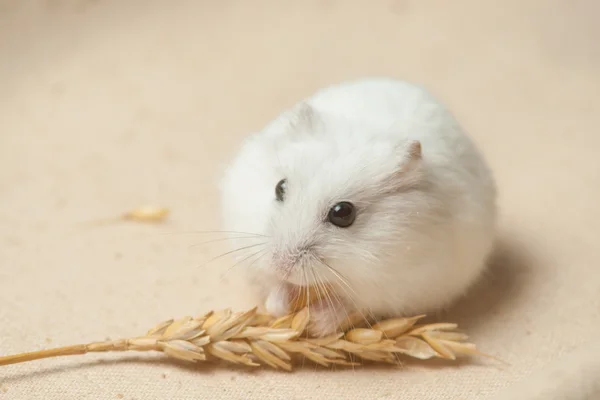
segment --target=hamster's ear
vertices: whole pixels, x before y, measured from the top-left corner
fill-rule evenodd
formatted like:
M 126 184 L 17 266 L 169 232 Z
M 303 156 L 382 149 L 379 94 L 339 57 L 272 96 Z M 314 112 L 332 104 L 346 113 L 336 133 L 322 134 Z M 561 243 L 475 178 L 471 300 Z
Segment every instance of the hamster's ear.
M 309 104 L 305 102 L 300 102 L 291 109 L 289 113 L 289 131 L 292 133 L 312 133 L 316 131 L 319 123 L 319 116 L 315 109 Z
M 422 158 L 422 149 L 420 141 L 416 140 L 412 140 L 414 141 L 409 142 L 407 146 L 406 147 L 407 150 L 406 155 L 407 153 L 407 159 L 409 163 L 414 163 L 419 162 Z
M 417 185 L 423 182 L 423 172 L 422 147 L 420 141 L 416 140 L 413 140 L 400 146 L 396 149 L 398 157 L 400 161 L 396 169 L 392 175 L 391 183 L 395 191 L 396 190 L 403 190 L 415 187 Z

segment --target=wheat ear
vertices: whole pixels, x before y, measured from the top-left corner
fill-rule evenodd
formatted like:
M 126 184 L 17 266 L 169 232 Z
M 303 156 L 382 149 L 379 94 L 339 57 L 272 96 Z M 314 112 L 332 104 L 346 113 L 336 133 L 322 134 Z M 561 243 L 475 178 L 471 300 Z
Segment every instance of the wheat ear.
M 305 336 L 310 319 L 307 308 L 278 319 L 258 312 L 254 308 L 245 312 L 233 312 L 229 309 L 208 313 L 199 317 L 184 317 L 180 319 L 166 321 L 149 330 L 145 335 L 128 339 L 90 343 L 0 357 L 0 366 L 60 356 L 79 355 L 94 352 L 123 351 L 157 351 L 180 360 L 191 362 L 218 360 L 255 367 L 261 365 L 291 371 L 294 359 L 303 357 L 323 366 L 338 365 L 349 366 L 358 365 L 360 360 L 390 363 L 398 363 L 398 353 L 420 359 L 438 358 L 454 360 L 459 355 L 486 355 L 478 351 L 474 344 L 466 342 L 467 335 L 455 331 L 457 324 L 441 323 L 420 325 L 416 324 L 423 316 L 408 318 L 395 318 L 382 321 L 368 328 L 346 328 L 345 332 L 324 337 Z

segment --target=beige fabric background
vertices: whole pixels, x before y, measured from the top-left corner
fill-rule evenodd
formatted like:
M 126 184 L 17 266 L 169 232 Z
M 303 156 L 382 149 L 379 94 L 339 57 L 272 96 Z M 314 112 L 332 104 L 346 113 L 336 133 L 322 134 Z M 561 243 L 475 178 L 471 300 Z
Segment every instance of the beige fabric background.
M 600 256 L 598 248 L 600 175 L 598 160 L 600 113 L 600 6 L 596 0 L 341 1 L 268 1 L 0 0 L 0 354 L 138 334 L 164 319 L 230 306 L 240 309 L 253 305 L 234 271 L 221 278 L 231 260 L 200 266 L 223 248 L 193 245 L 215 237 L 189 231 L 219 229 L 216 183 L 222 169 L 246 134 L 259 128 L 281 110 L 325 84 L 366 75 L 389 75 L 423 83 L 450 105 L 484 151 L 497 175 L 502 213 L 502 241 L 487 279 L 463 301 L 439 319 L 459 322 L 481 348 L 512 363 L 507 367 L 483 360 L 462 363 L 410 362 L 402 369 L 374 368 L 326 372 L 309 366 L 292 374 L 209 367 L 188 367 L 156 357 L 133 354 L 73 357 L 0 368 L 0 399 L 331 399 L 335 398 L 402 399 L 520 399 L 531 376 L 540 394 L 546 383 L 581 395 L 591 387 L 565 379 L 575 370 L 582 354 L 589 384 L 600 369 L 589 365 L 594 353 L 585 343 L 597 339 L 600 325 Z M 174 211 L 167 225 L 110 224 L 96 227 L 82 226 L 80 222 L 111 216 L 148 201 L 166 205 Z

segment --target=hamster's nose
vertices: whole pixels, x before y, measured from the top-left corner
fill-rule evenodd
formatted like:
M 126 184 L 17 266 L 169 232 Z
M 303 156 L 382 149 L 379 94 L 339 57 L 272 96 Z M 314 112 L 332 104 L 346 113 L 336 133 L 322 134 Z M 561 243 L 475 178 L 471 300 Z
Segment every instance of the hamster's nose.
M 272 255 L 272 260 L 273 264 L 287 266 L 294 265 L 311 254 L 314 246 L 310 245 L 300 247 L 291 249 L 275 249 Z

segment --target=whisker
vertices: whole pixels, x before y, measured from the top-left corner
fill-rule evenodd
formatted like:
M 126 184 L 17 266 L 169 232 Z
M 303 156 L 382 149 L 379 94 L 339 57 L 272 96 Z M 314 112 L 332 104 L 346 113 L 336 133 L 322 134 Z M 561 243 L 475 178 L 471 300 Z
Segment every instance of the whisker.
M 345 288 L 341 288 L 348 299 L 353 303 L 354 307 L 361 315 L 368 325 L 369 323 L 366 318 L 359 309 L 353 297 L 357 295 L 355 291 L 348 282 L 346 278 L 339 272 L 334 268 L 324 261 L 317 257 L 314 257 L 317 261 L 326 267 L 329 271 L 333 273 L 337 280 L 343 283 L 351 293 L 349 293 Z M 346 317 L 351 323 L 351 329 L 357 328 L 352 320 L 347 310 L 345 310 Z M 340 295 L 335 291 L 331 292 L 337 297 L 341 303 Z M 350 353 L 350 361 L 354 363 L 354 355 Z M 354 365 L 352 367 L 353 373 L 356 373 L 356 369 Z M 340 284 L 336 282 L 338 285 Z
M 221 276 L 220 280 L 224 279 L 226 274 L 230 272 L 233 268 L 239 265 L 245 261 L 256 255 L 261 253 L 267 249 L 265 249 L 264 248 L 257 251 L 237 262 L 232 266 L 227 269 Z M 258 260 L 261 256 L 259 256 L 251 265 Z
M 251 232 L 234 231 L 218 230 L 194 230 L 192 231 L 165 232 L 158 233 L 161 235 L 178 235 L 178 234 L 182 235 L 187 234 L 185 235 L 194 234 L 213 234 L 217 233 L 224 234 L 232 234 L 249 235 L 266 238 L 270 236 Z
M 346 297 L 348 299 L 351 301 L 354 307 L 354 310 L 359 313 L 362 319 L 367 325 L 370 329 L 372 327 L 367 317 L 363 313 L 362 311 L 357 305 L 352 294 L 348 292 L 348 291 L 344 286 L 340 286 L 338 282 L 336 282 L 338 287 L 342 290 Z M 350 315 L 346 311 L 346 317 L 350 322 L 350 329 L 355 329 L 356 326 Z M 350 361 L 353 362 L 355 361 L 355 356 L 352 354 L 350 354 Z M 355 368 L 353 365 L 353 373 L 357 373 Z M 347 287 L 348 285 L 346 282 L 342 281 Z M 340 296 L 337 293 L 336 296 Z
M 326 286 L 321 276 L 319 275 L 317 270 L 313 267 L 311 270 L 314 278 L 317 284 L 319 299 L 321 296 L 321 291 L 324 296 L 331 307 L 332 312 L 336 313 L 336 305 L 333 300 L 332 295 L 329 290 L 327 290 Z M 345 307 L 343 307 L 343 303 L 337 294 L 334 294 L 337 302 L 337 306 L 342 306 L 342 308 L 348 317 L 347 311 Z
M 317 257 L 314 257 L 317 261 L 323 265 L 340 281 L 356 296 L 357 295 L 355 291 L 348 282 L 346 278 L 334 268 L 329 265 L 329 264 Z
M 338 281 L 343 283 L 345 287 L 341 286 L 340 287 L 345 293 L 346 295 L 353 304 L 356 311 L 360 314 L 364 321 L 370 329 L 372 327 L 371 324 L 360 308 L 358 307 L 354 298 L 358 296 L 356 292 L 347 281 L 347 279 L 334 268 L 324 261 L 317 258 L 320 263 L 328 268 L 329 271 L 333 273 L 336 277 Z M 372 320 L 375 317 L 369 309 L 369 315 Z
M 330 295 L 330 291 L 328 291 L 322 279 L 319 275 L 317 270 L 315 268 L 314 270 L 314 274 L 317 281 L 321 281 L 322 284 L 324 288 L 324 293 L 329 299 L 329 303 L 333 305 L 333 301 Z M 350 317 L 348 313 L 348 311 L 344 305 L 342 300 L 338 294 L 334 291 L 332 291 L 331 294 L 335 297 L 337 302 L 341 305 L 344 312 L 346 318 L 350 320 Z M 350 355 L 350 361 L 353 362 L 352 355 Z M 355 368 L 353 364 L 352 368 L 354 373 L 355 373 Z M 352 322 L 352 328 L 354 328 L 354 324 Z M 334 369 L 335 367 L 335 363 L 334 365 Z
M 378 263 L 382 258 L 374 254 L 370 251 L 362 248 L 353 247 L 352 250 L 356 255 L 356 257 L 364 260 L 368 263 Z M 343 240 L 335 241 L 337 240 L 332 240 L 332 242 L 342 244 L 340 245 L 344 245 L 347 243 Z M 330 259 L 342 259 L 341 257 L 331 256 Z
M 308 284 L 308 276 L 307 271 L 306 273 L 307 268 L 303 268 L 304 273 L 307 277 L 306 282 L 307 301 L 310 312 L 310 288 Z M 321 296 L 320 293 L 320 289 L 317 282 L 315 277 L 314 274 L 313 268 L 309 266 L 310 269 L 316 284 L 315 288 L 317 291 L 317 298 L 321 299 L 320 298 Z M 314 372 L 316 372 L 317 368 L 316 364 L 314 367 Z M 307 329 L 306 335 L 308 338 L 309 334 Z
M 267 243 L 266 242 L 260 243 L 259 243 L 235 249 L 227 252 L 215 257 L 203 264 L 198 267 L 203 268 L 210 263 L 218 259 L 231 254 L 244 250 L 252 248 L 258 246 L 264 245 Z
M 292 271 L 291 269 L 288 269 L 281 280 L 282 282 L 283 283 L 279 284 L 275 292 L 275 296 L 277 296 L 277 295 L 282 288 L 287 284 L 286 281 Z M 295 297 L 293 300 L 289 299 L 287 300 L 290 300 L 290 304 L 295 304 L 299 297 L 299 290 Z
M 262 254 L 258 257 L 252 261 L 248 267 L 249 268 L 250 268 L 259 260 L 267 254 L 264 253 Z M 263 251 L 265 250 L 264 248 Z
M 329 265 L 329 264 L 322 260 L 318 259 L 321 263 L 327 267 L 337 278 L 341 282 L 346 286 L 346 288 L 352 292 L 354 296 L 357 296 L 356 292 L 347 281 L 345 277 L 334 268 Z M 359 312 L 361 316 L 368 326 L 370 328 L 372 328 L 372 325 L 362 312 L 357 306 L 352 296 L 348 294 L 348 292 L 342 286 L 342 289 L 353 303 L 355 308 Z M 376 317 L 370 309 L 367 312 L 372 321 L 376 321 Z M 399 363 L 400 361 L 399 354 L 395 353 L 394 352 L 394 356 Z M 386 339 L 390 339 L 390 338 L 386 336 Z
M 311 307 L 310 309 L 310 302 L 308 281 L 305 268 L 304 269 L 302 264 L 301 266 L 302 274 L 302 285 L 299 287 L 298 292 L 300 295 L 300 291 L 304 288 L 305 288 L 306 294 L 306 306 L 308 310 L 309 321 L 311 317 L 310 314 Z M 304 368 L 306 360 L 306 357 L 302 357 L 302 368 Z M 308 339 L 309 335 L 308 329 L 306 329 L 305 331 L 305 335 Z
M 338 304 L 342 306 L 347 318 L 349 318 L 350 317 L 347 310 L 344 306 L 344 301 L 336 291 L 327 291 L 326 289 L 325 293 L 329 296 L 330 295 L 334 296 Z M 345 281 L 340 274 L 340 278 L 337 279 L 339 279 L 345 282 Z M 319 279 L 323 280 L 320 276 Z M 347 283 L 345 284 L 349 286 Z
M 191 248 L 196 247 L 212 243 L 230 240 L 245 239 L 255 239 L 258 237 L 256 236 L 239 236 L 235 237 L 229 237 L 214 239 L 209 240 L 191 245 L 188 247 Z
M 328 302 L 332 309 L 333 310 L 335 310 L 335 306 L 325 286 L 323 281 L 313 266 L 311 266 L 310 270 L 314 280 L 316 284 L 317 294 L 317 298 L 321 299 L 322 295 L 324 297 L 327 302 Z

